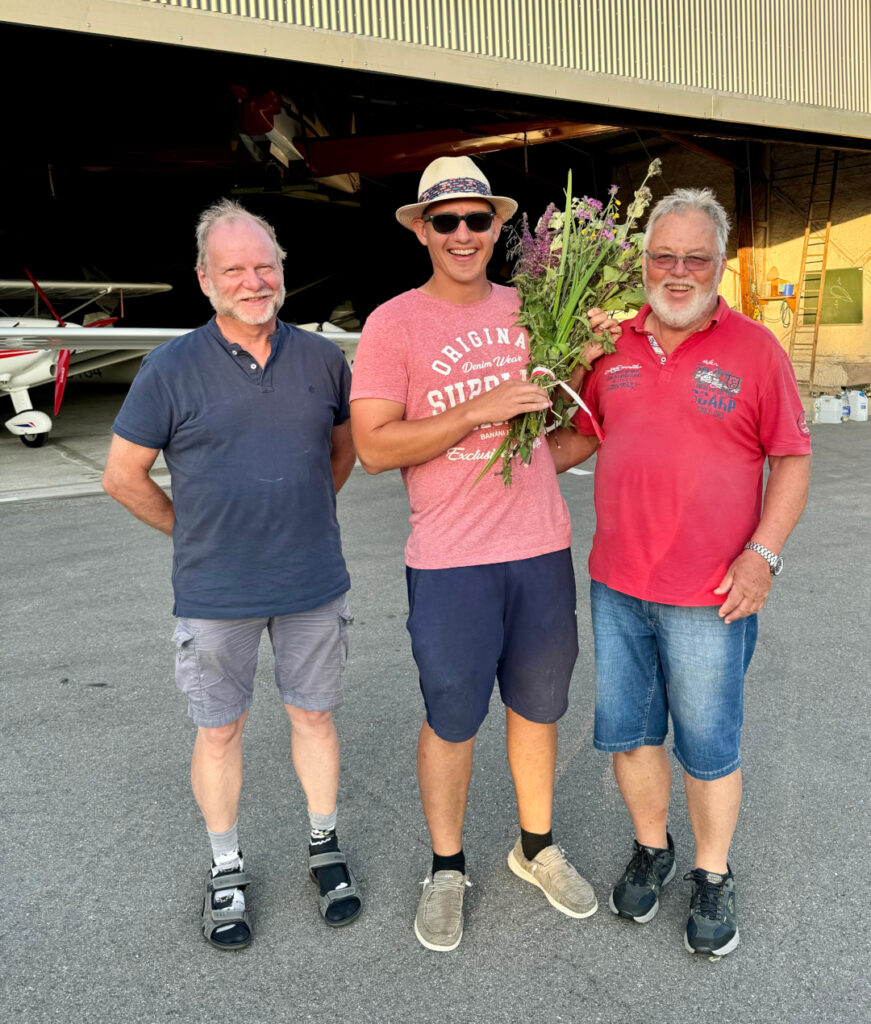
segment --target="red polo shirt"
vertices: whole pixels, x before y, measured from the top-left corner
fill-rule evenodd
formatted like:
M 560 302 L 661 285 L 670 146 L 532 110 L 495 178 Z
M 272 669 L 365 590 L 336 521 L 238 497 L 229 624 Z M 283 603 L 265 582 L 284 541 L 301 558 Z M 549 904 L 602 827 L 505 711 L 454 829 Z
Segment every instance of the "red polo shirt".
M 811 452 L 810 436 L 791 363 L 778 341 L 763 325 L 729 309 L 722 298 L 709 325 L 688 338 L 668 357 L 656 350 L 643 326 L 651 307 L 645 305 L 633 320 L 626 322 L 616 353 L 599 358 L 585 380 L 583 396 L 600 423 L 606 437 L 598 451 L 595 475 L 596 530 L 589 562 L 590 576 L 611 588 L 645 600 L 684 606 L 717 605 L 725 598 L 712 592 L 759 523 L 766 456 L 803 455 Z M 574 422 L 582 434 L 594 433 L 588 416 L 578 412 Z

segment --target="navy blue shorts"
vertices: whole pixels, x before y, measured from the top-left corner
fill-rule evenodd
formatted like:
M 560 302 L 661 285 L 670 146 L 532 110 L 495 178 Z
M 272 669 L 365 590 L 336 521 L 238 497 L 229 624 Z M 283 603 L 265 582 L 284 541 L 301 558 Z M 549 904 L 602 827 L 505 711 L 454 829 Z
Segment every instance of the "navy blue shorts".
M 436 570 L 406 569 L 409 603 L 408 628 L 429 724 L 439 737 L 450 742 L 462 742 L 474 737 L 486 716 L 494 684 L 498 678 L 502 702 L 523 718 L 536 723 L 553 723 L 565 713 L 571 676 L 578 651 L 575 580 L 569 548 L 533 558 L 500 563 Z

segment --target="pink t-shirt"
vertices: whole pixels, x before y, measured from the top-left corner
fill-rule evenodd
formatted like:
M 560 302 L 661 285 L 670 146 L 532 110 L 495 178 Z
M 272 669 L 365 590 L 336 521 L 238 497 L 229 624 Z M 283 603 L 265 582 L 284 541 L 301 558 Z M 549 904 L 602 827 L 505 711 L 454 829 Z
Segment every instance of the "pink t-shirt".
M 595 478 L 596 530 L 589 562 L 590 576 L 612 588 L 644 600 L 684 606 L 720 605 L 725 597 L 712 592 L 751 537 L 760 519 L 764 463 L 767 456 L 810 454 L 810 437 L 792 365 L 776 338 L 763 325 L 729 309 L 722 298 L 712 323 L 683 342 L 667 357 L 655 350 L 644 327 L 649 305 L 625 325 L 616 353 L 599 358 L 584 383 L 583 396 L 605 433 L 597 456 Z M 594 433 L 588 416 L 579 412 L 574 419 L 581 433 Z
M 440 569 L 526 559 L 569 547 L 570 521 L 547 444 L 541 438 L 527 467 L 515 461 L 512 486 L 506 487 L 499 476 L 500 462 L 473 487 L 475 480 L 507 433 L 507 423 L 481 425 L 445 452 L 426 463 L 401 470 L 411 506 L 411 535 L 406 546 L 406 563 L 416 569 Z M 523 379 L 529 356 L 526 332 L 514 324 L 519 305 L 515 290 L 495 284 L 485 301 L 459 306 L 411 289 L 377 308 L 367 320 L 355 356 L 350 400 L 373 398 L 405 404 L 404 419 L 411 420 L 434 416 L 510 379 Z

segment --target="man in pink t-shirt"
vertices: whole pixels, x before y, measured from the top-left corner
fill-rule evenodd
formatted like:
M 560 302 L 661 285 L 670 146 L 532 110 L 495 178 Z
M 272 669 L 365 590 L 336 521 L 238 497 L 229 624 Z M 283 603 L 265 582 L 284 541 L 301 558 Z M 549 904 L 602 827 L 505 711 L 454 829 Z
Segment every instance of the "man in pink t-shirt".
M 684 877 L 694 883 L 684 941 L 689 952 L 729 953 L 739 944 L 734 882 L 728 856 L 741 802 L 740 735 L 743 716 L 743 684 L 756 639 L 757 617 L 784 562 L 780 554 L 805 505 L 809 481 L 810 438 L 792 367 L 782 347 L 765 327 L 730 309 L 718 296 L 729 226 L 725 212 L 709 190 L 680 189 L 660 202 L 650 214 L 645 238 L 644 281 L 649 303 L 626 325 L 616 353 L 600 358 L 586 380 L 582 395 L 604 433 L 595 472 L 596 531 L 589 563 L 597 677 L 594 745 L 612 754 L 615 774 L 635 829 L 634 853 L 609 898 L 613 913 L 645 923 L 658 911 L 660 890 L 675 874 L 675 849 L 667 829 L 671 767 L 663 746 L 671 715 L 675 756 L 684 770 L 685 789 L 696 848 L 693 870 Z M 558 469 L 567 468 L 599 448 L 589 417 L 577 415 L 578 433 L 559 431 Z M 763 508 L 763 468 L 767 458 L 770 468 Z
M 596 896 L 552 840 L 551 821 L 558 720 L 566 710 L 568 687 L 577 653 L 574 578 L 570 553 L 570 521 L 547 444 L 540 440 L 528 466 L 516 467 L 511 488 L 494 472 L 475 482 L 516 414 L 549 407 L 544 391 L 523 378 L 529 357 L 526 333 L 514 323 L 520 305 L 514 290 L 489 283 L 485 272 L 504 221 L 517 210 L 514 200 L 492 194 L 488 182 L 470 158 L 438 158 L 422 174 L 418 202 L 397 210 L 397 217 L 428 250 L 433 272 L 427 283 L 382 305 L 368 318 L 356 353 L 351 395 L 352 427 L 360 462 L 371 474 L 401 467 L 411 506 L 411 534 L 406 547 L 410 635 L 427 712 L 418 745 L 418 777 L 434 854 L 415 919 L 415 934 L 427 949 L 454 950 L 463 935 L 463 895 L 468 884 L 462 835 L 475 735 L 484 719 L 496 677 L 506 709 L 508 757 L 516 792 L 522 835 L 507 859 L 512 872 L 542 889 L 549 902 L 569 917 L 584 918 L 597 910 Z

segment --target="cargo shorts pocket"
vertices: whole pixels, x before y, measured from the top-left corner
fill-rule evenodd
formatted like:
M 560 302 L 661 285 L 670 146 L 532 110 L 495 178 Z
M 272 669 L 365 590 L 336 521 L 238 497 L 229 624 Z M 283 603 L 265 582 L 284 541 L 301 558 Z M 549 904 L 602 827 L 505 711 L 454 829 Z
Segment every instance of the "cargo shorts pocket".
M 343 598 L 339 607 L 339 626 L 341 649 L 341 664 L 344 669 L 349 653 L 350 639 L 348 627 L 354 622 L 354 618 Z
M 186 624 L 178 622 L 174 630 L 172 638 L 176 648 L 175 671 L 176 684 L 181 692 L 188 696 L 199 684 L 199 668 L 194 643 L 194 634 Z

